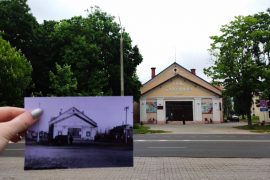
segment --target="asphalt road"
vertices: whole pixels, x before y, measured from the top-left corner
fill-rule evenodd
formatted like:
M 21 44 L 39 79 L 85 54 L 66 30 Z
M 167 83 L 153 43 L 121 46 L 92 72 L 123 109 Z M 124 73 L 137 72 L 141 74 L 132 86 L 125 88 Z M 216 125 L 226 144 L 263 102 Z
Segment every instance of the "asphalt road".
M 247 135 L 231 135 L 199 134 L 200 135 L 192 134 L 185 135 L 183 134 L 156 134 L 154 135 L 134 135 L 134 156 L 137 157 L 197 157 L 226 158 L 230 157 L 247 158 L 270 158 L 270 134 L 255 135 L 251 134 Z M 1 156 L 8 157 L 24 157 L 25 147 L 24 141 L 16 144 L 10 143 L 7 148 Z
M 166 134 L 162 135 L 134 135 L 134 156 L 137 157 L 190 157 L 194 158 L 196 157 L 225 158 L 237 158 L 270 158 L 270 134 L 260 135 L 231 135 L 199 134 L 187 135 Z

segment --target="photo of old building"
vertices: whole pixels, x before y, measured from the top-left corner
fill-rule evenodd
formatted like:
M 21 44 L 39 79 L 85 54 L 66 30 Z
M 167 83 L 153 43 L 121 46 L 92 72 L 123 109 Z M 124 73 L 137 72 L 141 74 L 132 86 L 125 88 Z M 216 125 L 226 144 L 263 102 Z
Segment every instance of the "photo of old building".
M 25 98 L 25 109 L 28 110 L 38 107 L 43 108 L 43 113 L 39 121 L 28 130 L 28 134 L 26 138 L 25 165 L 26 170 L 42 169 L 77 168 L 106 167 L 128 167 L 133 166 L 133 112 L 128 109 L 133 107 L 133 97 L 79 97 L 45 97 L 43 98 Z
M 62 113 L 61 111 L 60 111 L 58 116 L 56 117 L 51 118 L 49 122 L 49 138 L 55 138 L 55 136 L 60 135 L 64 135 L 73 136 L 73 138 L 82 139 L 89 139 L 93 140 L 96 133 L 98 127 L 96 122 L 95 122 L 91 119 L 85 115 L 83 111 L 82 112 L 77 109 L 73 107 Z

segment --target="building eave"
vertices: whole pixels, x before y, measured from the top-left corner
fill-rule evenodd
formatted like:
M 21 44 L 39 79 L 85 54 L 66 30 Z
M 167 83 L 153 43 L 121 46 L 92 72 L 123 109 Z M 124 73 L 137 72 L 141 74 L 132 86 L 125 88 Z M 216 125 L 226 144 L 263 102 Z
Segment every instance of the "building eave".
M 188 70 L 182 66 L 175 62 L 173 63 L 162 71 L 156 75 L 156 76 L 145 83 L 144 82 L 143 87 L 149 83 L 154 80 L 161 75 L 161 74 L 175 65 L 176 65 L 182 68 L 188 72 L 189 73 L 195 76 L 201 80 L 205 82 L 210 85 L 216 89 L 220 91 L 221 90 L 210 83 L 206 81 L 200 77 L 195 74 L 192 73 Z
M 222 97 L 222 94 L 219 94 L 199 84 L 193 81 L 178 74 L 176 74 L 176 75 L 163 82 L 147 91 L 142 94 L 142 96 L 161 86 L 166 83 L 172 80 L 177 77 L 179 77 L 185 80 L 186 81 L 190 82 L 194 84 L 194 86 L 197 86 L 207 90 L 216 95 L 220 98 Z M 221 92 L 219 89 L 218 90 Z

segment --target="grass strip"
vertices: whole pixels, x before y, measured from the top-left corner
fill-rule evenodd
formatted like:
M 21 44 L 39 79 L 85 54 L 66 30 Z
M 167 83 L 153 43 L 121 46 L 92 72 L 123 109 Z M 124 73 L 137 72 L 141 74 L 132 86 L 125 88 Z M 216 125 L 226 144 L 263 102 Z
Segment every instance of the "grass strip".
M 254 126 L 250 126 L 246 125 L 245 126 L 241 126 L 235 127 L 234 128 L 245 130 L 251 130 L 251 132 L 262 133 L 270 133 L 270 125 L 258 126 L 259 125 Z
M 140 126 L 136 129 L 133 129 L 133 133 L 135 134 L 139 134 L 154 133 L 166 133 L 166 131 L 160 130 L 150 130 L 150 127 L 144 126 Z

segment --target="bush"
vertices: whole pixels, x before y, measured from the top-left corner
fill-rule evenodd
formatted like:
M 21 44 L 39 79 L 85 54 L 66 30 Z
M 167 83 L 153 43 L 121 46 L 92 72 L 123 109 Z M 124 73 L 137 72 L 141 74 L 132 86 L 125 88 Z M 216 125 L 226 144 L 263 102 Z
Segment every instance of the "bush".
M 139 127 L 138 123 L 134 122 L 133 123 L 133 129 L 139 129 Z

